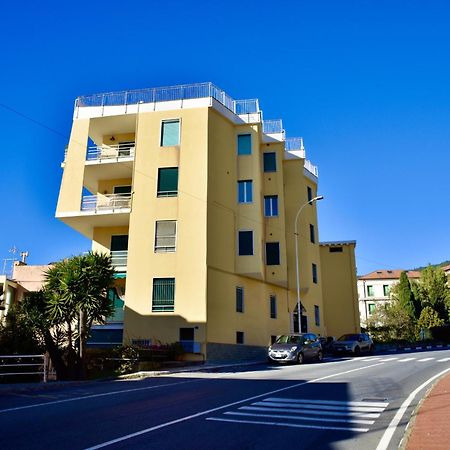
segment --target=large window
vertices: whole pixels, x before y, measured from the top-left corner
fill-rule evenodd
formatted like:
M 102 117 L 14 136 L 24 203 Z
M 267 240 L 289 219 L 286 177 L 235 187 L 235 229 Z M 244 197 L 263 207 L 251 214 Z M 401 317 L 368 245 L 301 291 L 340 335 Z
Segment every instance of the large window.
M 175 120 L 166 120 L 162 121 L 161 132 L 161 146 L 172 146 L 179 145 L 180 141 L 180 123 L 179 119 Z
M 238 253 L 240 256 L 247 255 L 253 255 L 253 231 L 239 231 L 238 236 Z
M 308 201 L 311 201 L 313 198 L 312 188 L 308 186 L 307 187 L 307 195 Z
M 371 315 L 375 313 L 375 311 L 376 305 L 374 304 L 368 304 L 368 311 L 369 315 Z
M 320 326 L 320 310 L 318 305 L 314 305 L 315 319 L 315 324 L 316 326 Z
M 278 216 L 278 197 L 277 195 L 273 195 L 271 196 L 265 196 L 264 199 L 264 213 L 265 217 L 271 217 Z
M 374 286 L 372 285 L 367 285 L 367 296 L 370 297 L 374 296 Z
M 156 221 L 155 240 L 155 252 L 174 252 L 176 248 L 176 232 L 177 222 L 172 220 L 172 221 Z
M 315 237 L 315 229 L 314 225 L 310 224 L 310 239 L 311 243 L 315 243 L 316 242 Z
M 238 202 L 241 203 L 251 203 L 252 201 L 252 180 L 240 180 L 242 181 L 238 181 Z
M 263 162 L 264 172 L 276 172 L 276 153 L 274 152 L 263 153 Z
M 390 292 L 390 286 L 388 285 L 383 285 L 383 290 L 384 296 L 389 296 Z
M 277 317 L 277 305 L 276 296 L 274 295 L 270 295 L 270 318 L 276 319 Z
M 152 312 L 173 312 L 174 310 L 175 281 L 175 278 L 154 278 L 153 281 L 152 309 Z
M 236 312 L 243 313 L 244 311 L 244 291 L 243 287 L 236 287 Z
M 266 264 L 269 265 L 279 265 L 280 263 L 280 251 L 279 242 L 273 242 L 269 243 L 266 243 Z
M 178 167 L 172 167 L 168 168 L 158 168 L 158 176 L 157 197 L 164 197 L 177 196 L 178 190 Z
M 313 263 L 312 266 L 312 275 L 313 283 L 317 284 L 318 282 L 317 265 Z
M 238 155 L 250 155 L 252 152 L 252 148 L 251 135 L 249 134 L 241 134 L 243 135 L 238 135 L 237 144 L 237 151 Z

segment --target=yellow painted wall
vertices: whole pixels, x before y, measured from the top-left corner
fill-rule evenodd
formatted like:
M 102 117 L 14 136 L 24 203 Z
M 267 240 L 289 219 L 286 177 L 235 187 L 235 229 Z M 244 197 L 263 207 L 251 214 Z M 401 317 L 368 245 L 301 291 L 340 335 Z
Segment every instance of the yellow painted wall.
M 121 227 L 98 227 L 94 228 L 92 246 L 92 250 L 103 253 L 109 253 L 111 244 L 111 237 L 114 235 L 128 235 L 129 231 L 127 226 L 123 226 Z
M 329 253 L 330 245 L 320 245 L 320 251 L 322 267 L 325 320 L 327 325 L 327 331 L 328 335 L 338 337 L 346 333 L 360 332 L 360 323 L 358 306 L 357 283 L 355 257 L 355 244 L 341 245 L 343 253 Z

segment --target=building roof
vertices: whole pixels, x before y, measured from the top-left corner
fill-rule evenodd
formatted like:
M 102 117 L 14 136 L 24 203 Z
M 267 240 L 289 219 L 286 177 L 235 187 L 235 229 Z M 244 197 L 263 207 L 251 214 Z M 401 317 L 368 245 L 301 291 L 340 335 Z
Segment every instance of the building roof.
M 442 267 L 440 268 L 445 272 L 449 272 L 450 270 L 450 264 Z
M 335 246 L 352 245 L 356 245 L 356 240 L 350 240 L 348 241 L 330 241 L 320 242 L 320 245 L 325 246 Z
M 387 279 L 399 279 L 402 272 L 405 271 L 409 279 L 410 278 L 416 278 L 414 279 L 420 278 L 421 271 L 415 271 L 400 269 L 391 270 L 381 269 L 383 270 L 378 270 L 358 277 L 358 279 L 366 280 Z

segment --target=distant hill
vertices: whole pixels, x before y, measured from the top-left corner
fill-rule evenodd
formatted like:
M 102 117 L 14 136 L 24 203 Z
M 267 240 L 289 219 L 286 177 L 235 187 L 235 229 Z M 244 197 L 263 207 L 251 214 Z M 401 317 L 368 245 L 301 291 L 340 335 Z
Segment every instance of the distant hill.
M 437 264 L 431 264 L 431 266 L 436 267 L 440 267 L 445 266 L 450 264 L 450 260 L 447 260 Z M 411 270 L 420 271 L 428 267 L 428 265 L 426 266 L 418 267 Z

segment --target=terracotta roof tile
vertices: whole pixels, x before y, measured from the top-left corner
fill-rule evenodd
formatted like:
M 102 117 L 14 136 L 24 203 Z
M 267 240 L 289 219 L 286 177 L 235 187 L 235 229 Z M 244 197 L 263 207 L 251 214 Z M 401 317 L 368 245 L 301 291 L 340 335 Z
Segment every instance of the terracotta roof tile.
M 382 269 L 384 270 L 378 270 L 358 277 L 358 279 L 399 279 L 401 273 L 405 270 L 401 269 L 389 270 Z M 420 271 L 406 271 L 408 278 L 412 278 L 415 279 L 420 278 Z

